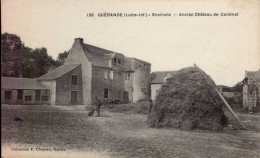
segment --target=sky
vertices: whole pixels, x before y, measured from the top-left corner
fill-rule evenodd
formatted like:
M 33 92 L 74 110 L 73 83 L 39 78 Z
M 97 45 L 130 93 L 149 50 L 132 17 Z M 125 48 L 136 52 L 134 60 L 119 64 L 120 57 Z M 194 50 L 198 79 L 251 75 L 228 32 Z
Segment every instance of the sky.
M 2 0 L 1 5 L 2 33 L 6 32 L 18 35 L 26 46 L 33 48 L 45 47 L 53 58 L 57 58 L 57 54 L 67 51 L 71 48 L 75 38 L 82 37 L 86 43 L 106 49 L 121 53 L 129 57 L 134 57 L 151 63 L 152 66 L 151 71 L 171 71 L 176 70 L 196 64 L 203 70 L 212 77 L 216 84 L 231 86 L 244 79 L 245 71 L 255 71 L 260 70 L 260 3 L 256 0 L 227 0 L 219 1 L 215 0 L 207 1 L 200 0 L 194 1 L 158 1 L 154 0 L 126 1 L 113 0 L 108 2 L 104 1 L 76 0 Z M 164 13 L 177 14 L 177 16 L 166 17 L 97 17 L 98 13 Z M 240 16 L 213 16 L 209 17 L 201 16 L 178 16 L 181 13 L 197 13 L 238 13 Z M 95 17 L 87 17 L 87 13 L 94 13 Z

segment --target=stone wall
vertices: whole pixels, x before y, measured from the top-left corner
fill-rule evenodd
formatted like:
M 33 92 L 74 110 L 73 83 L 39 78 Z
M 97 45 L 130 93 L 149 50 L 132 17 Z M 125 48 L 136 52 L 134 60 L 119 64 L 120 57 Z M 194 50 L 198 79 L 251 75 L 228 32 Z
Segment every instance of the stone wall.
M 38 102 L 35 98 L 35 104 L 50 104 L 50 90 L 40 90 L 40 99 Z M 43 100 L 43 97 L 47 97 L 47 100 Z
M 71 91 L 77 91 L 77 103 L 75 103 L 80 105 L 83 104 L 82 80 L 81 67 L 80 65 L 71 71 L 63 75 L 56 80 L 56 104 L 59 105 L 71 105 Z M 72 75 L 76 75 L 77 77 L 77 85 L 72 85 L 71 79 L 72 81 Z
M 259 109 L 260 103 L 260 91 L 259 93 L 260 89 L 260 81 L 255 80 L 249 77 L 248 80 L 248 104 L 252 104 L 253 100 L 252 97 L 253 99 L 252 92 L 254 88 L 256 88 L 257 98 L 257 105 Z
M 17 90 L 7 89 L 3 89 L 5 90 L 1 90 L 1 103 L 8 104 L 16 104 L 17 102 Z M 6 99 L 4 98 L 5 92 L 6 91 L 11 91 L 12 94 L 10 99 Z
M 151 84 L 151 97 L 152 101 L 155 101 L 157 94 L 162 85 L 163 84 Z
M 38 101 L 35 100 L 35 95 L 36 93 L 34 89 L 32 90 L 23 90 L 22 89 L 23 93 L 22 99 L 18 100 L 17 98 L 17 94 L 18 94 L 16 89 L 9 90 L 5 89 L 7 90 L 1 90 L 1 95 L 2 103 L 7 104 L 50 104 L 50 100 L 49 97 L 50 93 L 49 90 L 39 90 L 40 92 L 40 100 Z M 5 91 L 11 91 L 12 93 L 11 99 L 8 100 L 4 98 L 4 95 Z M 46 101 L 42 101 L 42 97 L 45 96 L 48 98 Z M 32 99 L 28 100 L 24 99 L 27 97 L 29 97 Z
M 123 74 L 121 71 L 113 71 L 113 79 L 107 78 L 106 80 L 105 75 L 105 71 L 111 71 L 111 69 L 107 68 L 97 67 L 93 67 L 92 82 L 92 99 L 93 101 L 95 97 L 99 97 L 99 99 L 103 102 L 105 102 L 104 94 L 104 90 L 107 89 L 108 89 L 108 102 L 118 99 L 121 100 L 122 98 L 122 92 L 124 91 L 124 87 Z
M 128 94 L 128 102 L 132 103 L 133 101 L 133 72 L 128 72 L 124 72 L 124 77 L 123 75 L 124 79 L 124 89 Z M 127 73 L 130 73 L 130 77 L 129 80 L 126 80 L 125 77 L 127 75 L 129 74 Z
M 133 77 L 133 102 L 135 103 L 139 101 L 140 100 L 146 99 L 150 99 L 150 80 L 151 64 L 146 62 L 144 62 L 140 60 L 134 58 L 133 57 L 132 66 L 134 70 Z
M 256 90 L 257 99 L 256 106 L 257 106 L 256 109 L 258 111 L 260 111 L 260 79 L 258 78 L 254 78 L 254 75 L 250 72 L 246 71 L 245 74 L 246 79 L 244 80 L 243 91 L 243 108 L 247 108 L 250 104 L 251 106 L 253 102 L 253 97 L 252 93 L 255 88 Z
M 49 101 L 51 105 L 56 105 L 56 80 L 39 80 L 39 82 L 46 86 L 50 91 L 49 94 L 50 92 L 49 97 L 50 101 Z
M 77 64 L 81 64 L 82 72 L 82 80 L 83 104 L 87 105 L 92 103 L 91 102 L 92 94 L 91 95 L 92 84 L 91 86 L 92 80 L 92 68 L 93 66 L 87 59 L 82 48 L 83 40 L 79 39 L 75 39 L 75 41 L 71 49 L 67 58 L 66 59 L 64 64 L 66 65 Z

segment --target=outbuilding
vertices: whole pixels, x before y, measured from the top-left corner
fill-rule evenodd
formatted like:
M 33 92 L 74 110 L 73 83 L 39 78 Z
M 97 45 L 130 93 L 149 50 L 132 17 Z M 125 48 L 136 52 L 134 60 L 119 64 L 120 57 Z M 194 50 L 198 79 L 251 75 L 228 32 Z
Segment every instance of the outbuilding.
M 39 82 L 35 79 L 23 78 L 3 77 L 2 76 L 1 87 L 1 99 L 3 104 L 50 104 L 50 92 L 48 88 Z
M 159 71 L 151 73 L 151 80 L 150 84 L 151 88 L 151 97 L 152 101 L 155 101 L 157 94 L 159 91 L 161 87 L 166 81 L 169 78 L 173 77 L 173 76 L 176 71 Z

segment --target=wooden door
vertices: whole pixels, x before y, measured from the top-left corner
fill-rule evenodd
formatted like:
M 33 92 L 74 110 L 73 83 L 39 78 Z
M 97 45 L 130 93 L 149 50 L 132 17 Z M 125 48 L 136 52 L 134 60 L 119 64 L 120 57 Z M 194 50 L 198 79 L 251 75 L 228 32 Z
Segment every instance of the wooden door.
M 127 91 L 123 91 L 123 95 L 122 102 L 125 103 L 129 103 L 129 99 L 128 92 Z
M 77 102 L 78 92 L 76 91 L 71 91 L 71 104 L 75 104 L 73 105 L 77 104 Z

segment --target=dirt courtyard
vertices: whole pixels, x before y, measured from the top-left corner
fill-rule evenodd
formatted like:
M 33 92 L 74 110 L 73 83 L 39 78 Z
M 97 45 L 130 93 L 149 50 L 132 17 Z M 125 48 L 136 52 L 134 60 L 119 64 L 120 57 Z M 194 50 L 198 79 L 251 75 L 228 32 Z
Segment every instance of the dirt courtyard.
M 147 115 L 143 114 L 110 112 L 104 109 L 101 110 L 101 117 L 90 117 L 86 115 L 88 111 L 75 109 L 75 107 L 51 106 L 37 105 L 39 106 L 25 105 L 1 105 L 2 119 L 2 126 L 1 130 L 2 138 L 2 156 L 7 157 L 45 157 L 49 156 L 54 157 L 146 157 L 158 158 L 163 157 L 192 157 L 197 158 L 202 157 L 225 158 L 234 158 L 247 157 L 249 158 L 260 157 L 260 114 L 251 115 L 239 113 L 238 115 L 248 130 L 225 130 L 221 132 L 213 132 L 200 130 L 190 131 L 185 131 L 174 129 L 157 129 L 149 128 L 146 122 Z M 29 149 L 29 151 L 17 151 L 17 148 Z M 54 150 L 59 148 L 59 151 Z

